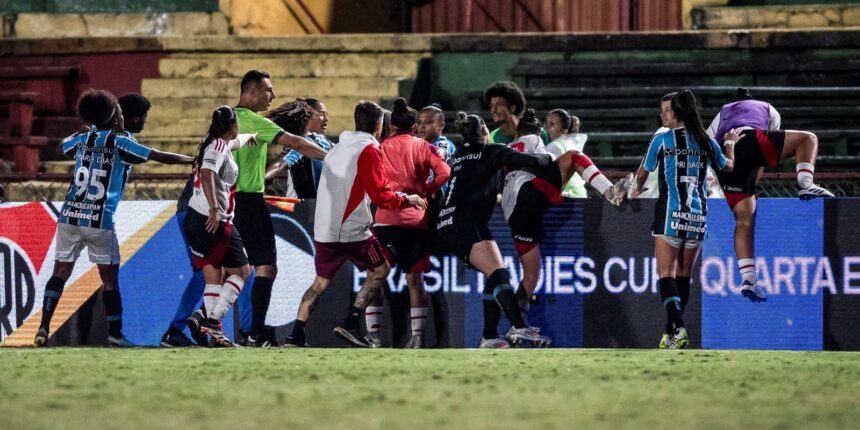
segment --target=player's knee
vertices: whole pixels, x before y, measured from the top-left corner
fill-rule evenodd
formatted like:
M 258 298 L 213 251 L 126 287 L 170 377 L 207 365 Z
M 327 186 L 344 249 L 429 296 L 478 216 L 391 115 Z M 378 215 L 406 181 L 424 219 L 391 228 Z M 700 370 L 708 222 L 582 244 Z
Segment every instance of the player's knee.
M 373 268 L 368 271 L 368 280 L 380 281 L 385 279 L 389 275 L 390 271 L 390 267 L 386 261 L 381 264 Z
M 250 266 L 246 264 L 246 265 L 243 266 L 237 269 L 236 275 L 240 277 L 244 280 L 247 280 L 250 276 Z

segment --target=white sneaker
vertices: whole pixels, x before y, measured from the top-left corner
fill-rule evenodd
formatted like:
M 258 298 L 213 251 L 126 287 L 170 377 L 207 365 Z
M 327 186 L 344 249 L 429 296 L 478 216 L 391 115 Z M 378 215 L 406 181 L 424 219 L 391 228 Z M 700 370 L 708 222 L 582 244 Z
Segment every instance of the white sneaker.
M 813 183 L 810 187 L 799 190 L 798 197 L 802 200 L 810 200 L 815 198 L 826 197 L 836 197 L 831 192 Z
M 763 302 L 767 300 L 767 293 L 764 288 L 745 280 L 742 285 L 741 294 L 748 299 L 753 302 Z
M 517 328 L 511 327 L 506 335 L 506 337 L 512 346 L 523 346 L 529 343 L 537 347 L 548 347 L 551 343 L 551 339 L 545 336 L 540 335 L 537 331 L 530 327 Z
M 408 342 L 405 347 L 407 349 L 420 349 L 424 348 L 424 334 L 413 334 Z
M 132 342 L 127 338 L 123 335 L 124 336 L 117 337 L 109 336 L 107 342 L 108 346 L 115 347 L 125 348 L 136 347 L 137 345 Z
M 510 344 L 505 340 L 501 338 L 486 339 L 482 338 L 479 345 L 479 349 L 500 349 L 509 348 Z

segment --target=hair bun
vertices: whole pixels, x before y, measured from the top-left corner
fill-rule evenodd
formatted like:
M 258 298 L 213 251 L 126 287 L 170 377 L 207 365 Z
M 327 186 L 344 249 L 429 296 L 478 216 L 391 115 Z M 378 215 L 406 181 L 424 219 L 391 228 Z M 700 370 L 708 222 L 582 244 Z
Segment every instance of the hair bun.
M 408 107 L 407 102 L 404 97 L 399 97 L 394 101 L 393 108 L 393 112 L 404 112 L 408 111 Z
M 457 120 L 460 121 L 465 121 L 467 117 L 467 113 L 461 111 L 457 113 Z

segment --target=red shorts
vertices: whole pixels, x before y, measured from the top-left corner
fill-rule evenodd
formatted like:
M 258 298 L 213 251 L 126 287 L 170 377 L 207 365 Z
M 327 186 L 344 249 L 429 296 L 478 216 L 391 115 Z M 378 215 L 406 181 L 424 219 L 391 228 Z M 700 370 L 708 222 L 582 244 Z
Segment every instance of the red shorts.
M 357 242 L 333 243 L 314 242 L 315 246 L 315 267 L 317 276 L 327 279 L 332 279 L 343 264 L 348 260 L 361 271 L 376 267 L 386 262 L 391 264 L 391 258 L 387 251 L 379 242 L 376 237 L 373 236 L 366 240 Z
M 737 192 L 724 192 L 725 198 L 730 208 L 733 209 L 737 204 L 746 199 L 754 196 L 754 194 L 750 194 Z

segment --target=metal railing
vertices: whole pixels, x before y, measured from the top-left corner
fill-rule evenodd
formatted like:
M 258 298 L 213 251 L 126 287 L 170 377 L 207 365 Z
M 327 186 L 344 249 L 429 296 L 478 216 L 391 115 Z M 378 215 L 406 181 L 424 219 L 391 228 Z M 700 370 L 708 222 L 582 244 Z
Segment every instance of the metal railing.
M 37 201 L 62 201 L 68 192 L 70 181 L 69 175 L 61 174 L 10 175 L 0 175 L 0 201 L 20 202 Z M 132 174 L 123 197 L 127 200 L 177 200 L 188 178 L 188 174 Z M 816 183 L 831 191 L 838 197 L 860 197 L 860 173 L 818 173 L 815 178 Z M 798 189 L 796 183 L 795 175 L 791 173 L 764 173 L 759 183 L 759 197 L 796 197 Z M 287 189 L 287 182 L 285 178 L 278 178 L 267 185 L 266 193 L 273 195 L 284 195 Z M 616 171 L 606 171 L 607 176 L 615 180 L 623 176 L 628 172 Z M 590 197 L 597 197 L 595 192 Z

